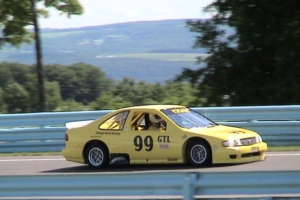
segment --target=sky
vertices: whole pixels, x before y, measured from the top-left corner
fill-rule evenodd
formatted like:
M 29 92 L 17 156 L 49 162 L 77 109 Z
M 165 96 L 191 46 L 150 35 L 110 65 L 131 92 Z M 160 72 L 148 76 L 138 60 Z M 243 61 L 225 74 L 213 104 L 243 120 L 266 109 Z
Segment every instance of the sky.
M 62 15 L 54 9 L 50 9 L 50 17 L 45 19 L 41 18 L 39 20 L 40 28 L 55 28 L 59 29 L 66 28 L 73 28 L 111 24 L 127 22 L 142 21 L 149 21 L 169 19 L 199 19 L 212 17 L 208 14 L 202 12 L 203 8 L 211 3 L 214 0 L 78 0 L 84 9 L 84 14 L 77 16 L 71 16 L 69 19 L 66 15 Z

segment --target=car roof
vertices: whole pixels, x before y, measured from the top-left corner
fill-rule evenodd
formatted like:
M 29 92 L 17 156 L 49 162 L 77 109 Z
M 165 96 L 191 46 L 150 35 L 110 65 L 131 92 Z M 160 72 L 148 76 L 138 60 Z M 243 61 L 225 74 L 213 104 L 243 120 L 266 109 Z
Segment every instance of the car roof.
M 141 106 L 136 106 L 128 107 L 120 109 L 117 110 L 129 110 L 144 109 L 162 110 L 163 109 L 178 108 L 185 108 L 185 106 L 179 105 L 145 105 Z

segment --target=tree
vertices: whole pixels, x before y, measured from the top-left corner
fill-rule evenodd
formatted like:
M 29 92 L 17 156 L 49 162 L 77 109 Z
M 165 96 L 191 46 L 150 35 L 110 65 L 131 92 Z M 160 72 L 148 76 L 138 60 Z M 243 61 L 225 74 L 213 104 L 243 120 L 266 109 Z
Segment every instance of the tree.
M 82 104 L 83 103 L 77 102 L 74 100 L 67 100 L 65 101 L 61 101 L 59 107 L 54 111 L 80 111 L 88 109 Z
M 114 89 L 113 94 L 113 96 L 118 96 L 122 98 L 124 102 L 128 101 L 132 102 L 133 105 L 139 105 L 140 102 L 135 102 L 136 92 L 136 83 L 134 79 L 125 77 L 126 78 L 122 78 L 124 79 L 118 82 L 118 83 Z
M 124 100 L 121 96 L 116 96 L 114 95 L 110 92 L 103 92 L 96 100 L 90 104 L 91 108 L 95 110 L 104 110 L 119 109 L 125 107 L 132 106 L 132 103 L 129 101 Z
M 195 70 L 185 69 L 179 78 L 189 79 L 199 90 L 198 97 L 207 97 L 206 105 L 264 105 L 287 104 L 296 104 L 300 103 L 300 59 L 297 53 L 300 49 L 300 17 L 298 13 L 300 6 L 300 1 L 261 0 L 263 1 L 249 0 L 245 1 L 223 0 L 216 0 L 205 8 L 205 11 L 213 13 L 213 18 L 210 20 L 188 21 L 187 24 L 190 30 L 199 34 L 195 42 L 194 48 L 205 47 L 210 55 L 206 58 L 198 58 L 199 63 L 206 63 L 206 67 Z
M 47 111 L 47 103 L 45 91 L 44 80 L 44 70 L 42 62 L 42 58 L 41 41 L 40 37 L 39 28 L 38 17 L 42 16 L 47 17 L 48 13 L 47 8 L 54 8 L 69 16 L 75 14 L 81 14 L 83 11 L 80 5 L 77 0 L 25 0 L 21 1 L 17 0 L 0 0 L 0 27 L 2 30 L 2 37 L 0 40 L 0 47 L 7 43 L 18 47 L 21 43 L 26 42 L 31 42 L 33 37 L 35 41 L 36 55 L 36 64 L 37 82 L 39 101 L 39 111 Z M 37 10 L 36 3 L 42 3 L 45 7 Z M 34 32 L 33 34 L 28 30 L 28 26 L 34 26 Z
M 194 91 L 189 83 L 185 83 L 173 81 L 168 81 L 165 87 L 164 92 L 166 94 L 164 99 L 162 102 L 165 104 L 175 104 L 189 106 L 187 107 L 194 106 L 201 106 L 201 100 L 200 102 L 198 97 L 197 99 L 194 94 L 196 92 Z
M 51 81 L 55 81 L 59 82 L 60 86 L 61 96 L 63 100 L 70 100 L 75 98 L 75 93 L 76 89 L 73 84 L 77 80 L 76 76 L 75 71 L 68 69 L 70 68 L 66 66 L 56 65 L 48 65 L 50 66 L 45 66 L 46 70 L 46 73 L 45 73 L 47 80 Z
M 3 97 L 4 93 L 1 87 L 0 88 L 0 113 L 6 113 L 6 105 L 4 101 L 4 98 Z
M 6 86 L 4 89 L 3 95 L 3 99 L 5 103 L 7 106 L 7 112 L 10 113 L 30 112 L 30 98 L 29 94 L 23 86 L 15 82 L 11 84 Z
M 7 63 L 5 62 L 0 64 L 0 75 L 1 73 L 0 82 L 0 87 L 4 85 L 4 86 L 7 85 L 9 80 L 12 80 L 22 85 L 23 85 L 26 83 L 27 77 L 25 77 L 29 74 L 33 73 L 32 67 L 30 67 L 27 65 L 22 64 L 18 63 Z
M 60 88 L 59 83 L 54 81 L 50 82 L 49 81 L 45 81 L 46 98 L 49 100 L 48 107 L 49 110 L 51 111 L 57 109 L 62 101 L 60 93 Z M 36 104 L 37 105 L 39 101 L 38 97 L 35 95 L 33 95 L 37 93 L 37 89 L 35 86 L 37 81 L 35 80 L 37 79 L 34 75 L 30 74 L 27 74 L 26 79 L 26 84 L 24 84 L 24 87 L 29 94 L 29 99 L 30 97 L 29 103 L 30 101 L 29 108 L 31 112 L 38 112 Z
M 68 100 L 73 99 L 86 105 L 92 101 L 96 100 L 101 93 L 108 90 L 112 87 L 112 80 L 106 77 L 104 72 L 100 69 L 96 67 L 87 64 L 81 63 L 78 63 L 68 66 L 52 65 L 46 66 L 46 76 L 47 80 L 52 81 L 57 81 L 60 85 L 61 91 L 61 95 L 64 100 Z
M 0 66 L 0 87 L 4 88 L 5 87 L 9 84 L 13 82 L 14 82 L 14 80 L 11 72 L 9 67 L 7 66 L 11 66 L 7 63 L 2 63 Z
M 73 94 L 75 94 L 75 99 L 77 102 L 81 102 L 86 105 L 87 104 L 96 99 L 103 91 L 108 90 L 111 86 L 113 81 L 106 77 L 104 72 L 100 69 L 96 67 L 87 64 L 81 63 L 77 63 L 70 66 L 69 65 L 69 70 L 73 71 L 75 75 L 74 77 L 71 77 L 73 88 Z
M 115 88 L 114 87 L 113 95 L 116 96 L 120 97 L 123 101 L 124 102 L 130 102 L 132 106 L 133 105 L 135 106 L 140 105 L 151 104 L 155 104 L 159 103 L 155 101 L 153 93 L 154 91 L 152 84 L 147 83 L 144 81 L 139 81 L 137 84 L 134 79 L 125 77 L 123 80 L 119 81 Z

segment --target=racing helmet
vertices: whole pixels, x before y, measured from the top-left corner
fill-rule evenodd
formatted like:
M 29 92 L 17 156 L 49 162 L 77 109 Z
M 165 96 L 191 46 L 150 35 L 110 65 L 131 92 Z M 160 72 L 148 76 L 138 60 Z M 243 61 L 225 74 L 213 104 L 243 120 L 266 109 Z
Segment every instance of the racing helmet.
M 154 114 L 150 113 L 149 115 L 149 119 L 151 123 L 159 123 L 161 120 L 160 116 L 159 116 L 156 114 Z

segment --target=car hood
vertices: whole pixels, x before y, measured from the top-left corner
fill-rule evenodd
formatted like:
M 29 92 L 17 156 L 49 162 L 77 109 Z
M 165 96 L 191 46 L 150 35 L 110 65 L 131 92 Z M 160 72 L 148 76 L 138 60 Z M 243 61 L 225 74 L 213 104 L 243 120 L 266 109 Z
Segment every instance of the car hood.
M 229 137 L 236 137 L 243 138 L 254 137 L 258 135 L 256 132 L 246 129 L 242 128 L 227 126 L 222 125 L 219 125 L 210 127 L 202 128 L 195 128 L 189 129 L 190 132 L 198 134 L 201 134 L 213 136 L 217 136 L 217 137 L 226 139 Z
M 79 121 L 69 122 L 65 123 L 65 125 L 67 129 L 71 129 L 85 126 L 85 125 L 89 124 L 95 120 L 86 120 L 84 121 Z

